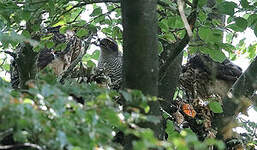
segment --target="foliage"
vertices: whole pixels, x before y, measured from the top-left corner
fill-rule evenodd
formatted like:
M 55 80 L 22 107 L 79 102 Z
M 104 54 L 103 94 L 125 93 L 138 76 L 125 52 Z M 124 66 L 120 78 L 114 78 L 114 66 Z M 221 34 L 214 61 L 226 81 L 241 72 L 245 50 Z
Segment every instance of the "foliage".
M 8 131 L 6 136 L 1 136 L 2 143 L 7 140 L 7 144 L 22 143 L 35 143 L 46 149 L 71 149 L 75 150 L 99 148 L 108 149 L 121 149 L 121 146 L 113 141 L 114 135 L 121 131 L 127 135 L 132 134 L 141 138 L 133 143 L 135 149 L 146 149 L 150 147 L 164 147 L 168 149 L 206 149 L 210 145 L 215 145 L 219 149 L 224 149 L 222 142 L 212 139 L 207 139 L 201 142 L 191 130 L 176 131 L 172 122 L 168 121 L 166 131 L 169 139 L 165 142 L 157 140 L 150 129 L 145 129 L 134 125 L 139 122 L 145 120 L 156 121 L 157 119 L 145 114 L 149 111 L 148 101 L 157 99 L 144 96 L 140 91 L 120 91 L 121 95 L 129 106 L 129 113 L 121 110 L 115 99 L 120 96 L 118 92 L 102 88 L 94 84 L 82 84 L 72 83 L 72 86 L 56 83 L 54 78 L 40 74 L 38 81 L 30 82 L 28 91 L 16 91 L 10 88 L 8 83 L 0 79 L 0 122 L 0 135 L 4 134 Z M 122 43 L 121 13 L 119 3 L 105 3 L 101 5 L 96 4 L 99 0 L 77 0 L 73 1 L 65 0 L 39 0 L 35 1 L 29 0 L 0 0 L 0 71 L 9 71 L 10 57 L 1 51 L 15 51 L 19 43 L 26 42 L 30 43 L 37 52 L 41 47 L 53 48 L 55 45 L 52 35 L 45 35 L 36 40 L 36 36 L 43 34 L 46 28 L 60 26 L 60 33 L 64 33 L 68 30 L 73 30 L 82 39 L 90 33 L 101 33 L 114 39 L 120 44 Z M 225 59 L 224 51 L 228 52 L 231 59 L 235 60 L 240 54 L 246 54 L 252 61 L 256 55 L 256 43 L 246 46 L 243 38 L 236 46 L 231 43 L 238 34 L 249 28 L 257 35 L 257 3 L 253 0 L 241 0 L 239 4 L 222 0 L 218 0 L 214 10 L 207 6 L 207 0 L 199 0 L 196 9 L 192 8 L 192 1 L 185 5 L 185 15 L 189 16 L 193 11 L 197 11 L 197 18 L 193 32 L 193 38 L 190 43 L 187 52 L 191 54 L 197 52 L 208 54 L 215 60 L 221 62 Z M 180 41 L 186 34 L 183 22 L 177 10 L 177 4 L 169 0 L 160 0 L 162 4 L 158 5 L 158 21 L 160 30 L 158 38 L 169 43 Z M 99 50 L 91 54 L 86 54 L 83 58 L 83 63 L 90 67 L 95 66 L 95 61 L 99 56 Z M 210 18 L 208 14 L 216 15 L 217 11 L 228 16 L 227 25 L 223 24 L 219 18 Z M 222 110 L 219 103 L 213 102 L 208 105 L 213 112 L 221 114 Z M 55 50 L 63 50 L 66 45 L 57 45 Z M 226 31 L 226 42 L 222 42 L 222 33 Z M 85 101 L 84 105 L 77 103 L 75 99 L 81 99 Z M 83 20 L 81 14 L 89 16 L 89 20 Z M 163 45 L 159 42 L 160 53 L 164 50 Z M 15 142 L 8 143 L 7 137 L 11 137 Z M 256 145 L 256 141 L 252 139 L 250 143 Z M 92 7 L 93 11 L 88 11 L 88 6 Z
M 240 133 L 241 137 L 239 140 L 239 142 L 244 143 L 245 146 L 246 144 L 247 149 L 251 149 L 252 147 L 252 149 L 256 148 L 257 142 L 257 137 L 256 133 L 257 123 L 255 122 L 251 122 L 253 121 L 246 120 L 241 117 L 239 117 L 240 122 L 242 125 L 242 129 L 246 130 L 242 133 Z
M 203 150 L 208 149 L 208 146 L 214 145 L 219 149 L 224 149 L 225 147 L 224 143 L 221 141 L 220 141 L 213 139 L 206 139 L 205 141 L 201 142 L 200 142 L 195 134 L 192 130 L 188 129 L 183 130 L 179 133 L 175 131 L 174 124 L 170 121 L 167 122 L 167 127 L 166 131 L 168 134 L 168 141 L 171 142 L 174 149 L 176 148 L 186 150 L 192 149 Z
M 172 149 L 176 147 L 180 150 L 187 149 L 192 146 L 198 148 L 199 143 L 204 150 L 208 145 L 219 144 L 214 141 L 206 141 L 202 143 L 198 140 L 195 134 L 191 130 L 186 130 L 179 133 L 174 130 L 170 121 L 167 129 L 169 136 L 169 140 L 165 142 L 157 140 L 150 129 L 145 129 L 135 125 L 139 122 L 146 120 L 151 121 L 151 116 L 145 115 L 148 106 L 146 102 L 153 98 L 144 96 L 140 91 L 121 91 L 122 95 L 126 97 L 126 101 L 135 101 L 134 106 L 130 105 L 129 112 L 122 111 L 115 101 L 115 98 L 120 95 L 115 91 L 102 88 L 94 84 L 85 85 L 73 83 L 73 86 L 63 85 L 53 82 L 48 82 L 41 80 L 29 83 L 30 88 L 22 92 L 13 90 L 9 87 L 7 82 L 1 80 L 0 93 L 1 102 L 0 105 L 0 118 L 1 122 L 5 122 L 0 125 L 1 137 L 1 141 L 9 144 L 22 143 L 33 143 L 38 145 L 44 149 L 73 149 L 71 150 L 100 148 L 109 149 L 121 149 L 120 145 L 114 142 L 114 135 L 121 131 L 127 134 L 133 134 L 141 139 L 133 142 L 135 149 L 141 149 L 166 147 L 168 149 Z M 76 102 L 76 98 L 82 98 L 84 101 L 84 106 Z M 157 121 L 153 117 L 152 122 Z M 76 97 L 70 96 L 72 94 L 76 95 Z M 14 143 L 11 143 L 10 136 Z M 4 133 L 9 130 L 8 134 Z M 142 112 L 139 110 L 146 110 Z M 220 147 L 222 150 L 224 147 Z

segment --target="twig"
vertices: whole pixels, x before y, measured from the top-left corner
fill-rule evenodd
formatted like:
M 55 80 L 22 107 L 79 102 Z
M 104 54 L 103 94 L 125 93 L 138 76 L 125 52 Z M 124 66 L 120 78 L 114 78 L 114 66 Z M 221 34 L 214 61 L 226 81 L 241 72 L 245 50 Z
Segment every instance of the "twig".
M 6 131 L 0 132 L 0 141 L 2 141 L 2 139 L 9 135 L 13 132 L 14 129 L 12 128 L 7 129 Z
M 76 8 L 84 6 L 89 4 L 100 3 L 105 3 L 109 2 L 116 3 L 120 3 L 120 0 L 92 0 L 90 1 L 84 1 L 86 2 L 79 3 L 75 5 L 69 9 L 65 11 L 60 15 L 57 17 L 57 19 L 61 16 L 71 11 Z M 55 16 L 53 20 L 57 20 L 55 18 Z
M 23 4 L 32 5 L 36 5 L 42 3 L 47 3 L 49 1 L 47 0 L 46 1 L 42 1 L 30 2 L 17 2 L 16 0 L 16 4 Z
M 4 52 L 4 53 L 8 54 L 14 58 L 16 58 L 17 54 L 13 52 L 7 51 L 0 51 L 0 52 Z
M 74 19 L 72 22 L 75 22 L 79 16 L 80 16 L 83 11 L 82 9 Z
M 0 150 L 16 149 L 19 149 L 29 147 L 34 148 L 39 150 L 43 150 L 40 146 L 35 144 L 29 143 L 24 143 L 24 144 L 10 145 L 0 145 Z
M 192 7 L 194 7 L 192 3 L 188 0 L 184 0 L 186 4 L 187 4 Z
M 185 15 L 184 8 L 184 4 L 186 3 L 182 0 L 177 0 L 178 9 L 183 22 L 187 31 L 189 38 L 191 39 L 193 35 L 191 28 Z
M 94 18 L 90 21 L 86 24 L 89 24 L 91 23 L 98 18 L 100 18 L 102 16 L 108 15 L 117 9 L 121 8 L 120 7 L 116 7 L 107 12 L 103 14 L 101 14 Z

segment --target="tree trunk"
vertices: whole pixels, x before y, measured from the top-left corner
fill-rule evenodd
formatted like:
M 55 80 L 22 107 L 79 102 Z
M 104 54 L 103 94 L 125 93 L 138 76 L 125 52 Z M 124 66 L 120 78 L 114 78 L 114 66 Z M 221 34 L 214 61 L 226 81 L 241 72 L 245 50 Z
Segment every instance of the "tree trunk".
M 123 79 L 124 87 L 129 88 L 141 90 L 144 94 L 148 94 L 153 96 L 157 96 L 158 88 L 157 90 L 158 74 L 158 70 L 157 37 L 156 10 L 157 0 L 128 0 L 130 1 L 122 0 L 122 9 L 123 25 L 124 29 L 123 34 L 123 48 L 124 52 L 123 61 L 124 65 L 123 70 Z
M 121 3 L 122 12 L 123 36 L 123 87 L 125 88 L 136 89 L 141 90 L 144 94 L 154 96 L 158 96 L 158 65 L 157 26 L 156 10 L 157 8 L 157 0 L 122 0 Z M 161 119 L 161 114 L 160 109 L 159 102 L 155 101 L 149 103 L 150 107 L 150 115 L 155 115 Z M 144 124 L 144 127 L 152 129 L 157 137 L 160 137 L 162 127 L 158 124 L 150 123 L 151 122 Z M 128 149 L 132 147 L 126 147 Z

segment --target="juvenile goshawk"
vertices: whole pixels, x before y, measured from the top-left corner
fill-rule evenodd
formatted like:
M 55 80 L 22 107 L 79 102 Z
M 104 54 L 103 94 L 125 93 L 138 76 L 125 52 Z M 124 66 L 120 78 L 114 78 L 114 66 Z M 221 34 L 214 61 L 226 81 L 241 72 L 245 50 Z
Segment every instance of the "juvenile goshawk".
M 230 61 L 226 59 L 221 63 L 213 61 L 208 55 L 204 55 L 198 54 L 189 59 L 188 63 L 184 66 L 183 65 L 182 73 L 180 76 L 180 81 L 181 85 L 185 88 L 187 92 L 191 97 L 196 98 L 196 94 L 197 95 L 203 98 L 206 98 L 213 94 L 218 95 L 221 97 L 225 97 L 226 96 L 228 91 L 236 80 L 237 80 L 242 73 L 242 69 L 238 66 L 234 64 Z
M 117 43 L 112 39 L 110 38 L 105 38 L 101 40 L 100 41 L 100 55 L 98 61 L 98 65 L 97 67 L 98 69 L 103 71 L 105 75 L 109 76 L 113 85 L 118 85 L 121 83 L 122 79 L 122 54 L 123 53 L 119 52 Z

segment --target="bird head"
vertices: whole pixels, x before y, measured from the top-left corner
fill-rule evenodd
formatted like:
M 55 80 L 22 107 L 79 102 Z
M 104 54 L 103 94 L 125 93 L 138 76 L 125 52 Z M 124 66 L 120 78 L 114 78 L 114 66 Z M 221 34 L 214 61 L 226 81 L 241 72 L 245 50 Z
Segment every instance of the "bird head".
M 118 46 L 117 44 L 113 39 L 109 38 L 105 38 L 101 40 L 100 41 L 100 45 L 99 45 L 101 49 L 102 52 L 105 53 L 118 53 Z

